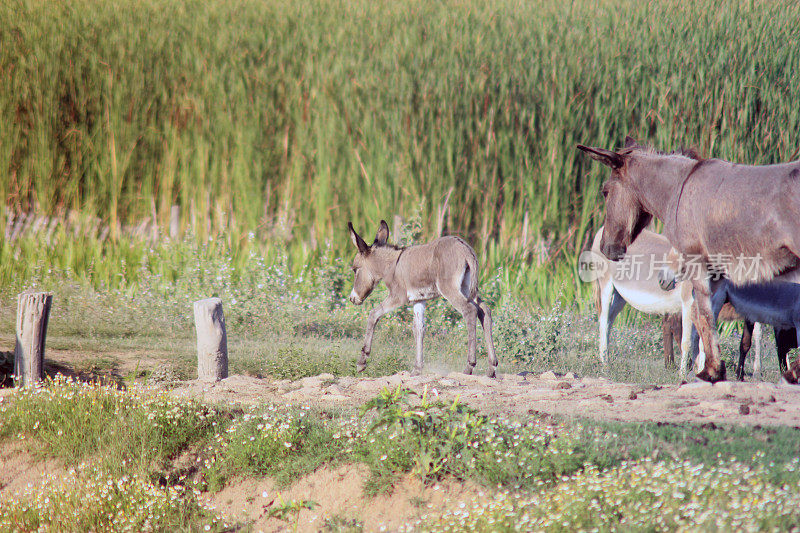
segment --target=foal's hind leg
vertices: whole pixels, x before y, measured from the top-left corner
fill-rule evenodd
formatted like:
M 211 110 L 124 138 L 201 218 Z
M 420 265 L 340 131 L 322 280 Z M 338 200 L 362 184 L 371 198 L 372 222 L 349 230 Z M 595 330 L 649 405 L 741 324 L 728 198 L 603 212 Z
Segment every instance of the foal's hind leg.
M 478 319 L 481 323 L 484 335 L 484 339 L 487 351 L 489 362 L 489 367 L 487 371 L 488 377 L 496 377 L 496 369 L 498 362 L 493 342 L 492 333 L 492 320 L 490 307 L 477 296 L 475 305 L 477 308 L 477 315 Z
M 461 313 L 465 320 L 468 334 L 467 353 L 467 365 L 464 371 L 465 374 L 472 374 L 473 369 L 476 365 L 476 333 L 478 308 L 463 295 L 458 288 L 452 287 L 439 287 L 442 296 L 446 299 Z

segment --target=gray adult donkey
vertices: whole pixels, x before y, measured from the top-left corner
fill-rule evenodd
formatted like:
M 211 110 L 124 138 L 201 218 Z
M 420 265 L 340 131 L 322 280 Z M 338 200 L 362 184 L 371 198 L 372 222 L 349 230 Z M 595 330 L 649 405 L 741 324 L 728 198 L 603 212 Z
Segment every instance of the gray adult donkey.
M 700 272 L 691 278 L 695 300 L 691 316 L 705 346 L 710 348 L 705 361 L 705 367 L 697 376 L 712 383 L 725 378 L 725 365 L 721 360 L 710 298 L 709 272 L 723 273 L 736 284 L 770 281 L 775 275 L 800 267 L 800 162 L 760 166 L 747 166 L 716 159 L 702 159 L 693 154 L 662 154 L 643 147 L 627 137 L 625 147 L 618 151 L 578 145 L 579 149 L 612 169 L 611 176 L 603 187 L 606 203 L 604 231 L 600 246 L 602 253 L 614 262 L 622 259 L 628 247 L 654 216 L 663 222 L 663 234 L 680 254 L 698 258 Z M 738 270 L 747 262 L 750 268 Z
M 423 365 L 424 312 L 427 301 L 443 295 L 464 317 L 468 333 L 467 364 L 464 373 L 471 374 L 476 363 L 476 338 L 477 318 L 481 322 L 490 365 L 487 374 L 494 378 L 498 363 L 492 339 L 492 323 L 490 309 L 478 296 L 478 264 L 475 252 L 464 240 L 454 236 L 441 237 L 429 243 L 402 248 L 387 243 L 389 232 L 388 224 L 382 220 L 373 245 L 368 245 L 354 230 L 352 223 L 348 223 L 351 238 L 358 251 L 352 265 L 355 277 L 350 299 L 355 306 L 363 303 L 380 281 L 384 281 L 389 290 L 389 296 L 369 313 L 364 344 L 357 365 L 358 371 L 364 371 L 370 353 L 375 326 L 381 317 L 402 305 L 412 303 L 414 312 L 413 329 L 416 342 L 416 360 L 415 373 L 421 372 Z

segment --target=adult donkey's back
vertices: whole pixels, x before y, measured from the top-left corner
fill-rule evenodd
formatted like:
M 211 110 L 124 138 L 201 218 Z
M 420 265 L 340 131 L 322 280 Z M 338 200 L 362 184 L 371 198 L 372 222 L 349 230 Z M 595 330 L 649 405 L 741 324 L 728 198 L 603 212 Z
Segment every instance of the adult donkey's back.
M 412 303 L 414 311 L 413 329 L 416 342 L 416 361 L 415 374 L 422 371 L 423 362 L 424 313 L 426 302 L 440 296 L 445 298 L 464 316 L 468 333 L 468 353 L 465 373 L 471 374 L 476 363 L 476 337 L 477 319 L 482 325 L 489 362 L 488 376 L 494 377 L 498 363 L 493 344 L 491 314 L 488 306 L 478 297 L 478 262 L 474 250 L 463 240 L 454 236 L 445 236 L 426 244 L 401 248 L 387 243 L 389 231 L 386 221 L 381 221 L 374 243 L 369 246 L 355 231 L 352 224 L 348 223 L 351 238 L 358 251 L 352 266 L 355 276 L 353 288 L 350 297 L 352 303 L 359 305 L 366 299 L 380 281 L 384 281 L 390 292 L 384 301 L 369 313 L 364 344 L 357 365 L 358 371 L 363 371 L 370 353 L 375 325 L 381 317 L 402 305 Z
M 618 151 L 582 146 L 577 147 L 612 169 L 610 179 L 602 186 L 606 200 L 606 214 L 601 249 L 603 254 L 615 261 L 623 258 L 627 247 L 655 216 L 663 222 L 663 233 L 680 253 L 697 258 L 698 273 L 691 276 L 695 300 L 693 319 L 705 346 L 711 348 L 699 377 L 712 382 L 725 378 L 725 367 L 719 356 L 719 349 L 710 302 L 709 271 L 724 274 L 735 283 L 767 281 L 779 273 L 800 266 L 800 162 L 765 166 L 747 166 L 716 159 L 703 159 L 690 155 L 658 153 L 641 147 L 633 139 L 627 138 L 624 149 Z

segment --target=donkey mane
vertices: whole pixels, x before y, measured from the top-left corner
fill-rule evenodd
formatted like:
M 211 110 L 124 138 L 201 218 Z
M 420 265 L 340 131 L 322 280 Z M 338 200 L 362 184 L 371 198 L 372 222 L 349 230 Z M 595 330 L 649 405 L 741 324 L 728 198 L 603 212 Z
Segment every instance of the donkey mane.
M 625 155 L 630 154 L 636 151 L 642 152 L 647 154 L 668 156 L 671 155 L 678 155 L 701 162 L 707 160 L 701 156 L 699 150 L 693 147 L 680 146 L 678 149 L 668 152 L 658 150 L 651 145 L 642 145 L 636 144 L 636 145 L 625 147 L 617 152 L 621 155 Z
M 397 250 L 402 251 L 408 248 L 408 247 L 401 246 L 394 244 L 388 243 L 387 241 L 387 243 L 380 245 L 382 244 L 376 244 L 372 245 L 377 249 L 378 248 L 385 248 L 393 250 Z

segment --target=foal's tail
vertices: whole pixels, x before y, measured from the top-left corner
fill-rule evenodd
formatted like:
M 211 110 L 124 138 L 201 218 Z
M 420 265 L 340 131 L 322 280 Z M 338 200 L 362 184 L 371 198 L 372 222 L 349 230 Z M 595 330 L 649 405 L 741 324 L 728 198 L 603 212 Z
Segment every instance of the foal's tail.
M 476 301 L 478 296 L 478 278 L 479 274 L 478 269 L 478 264 L 476 255 L 474 254 L 467 254 L 463 284 L 466 291 L 465 295 L 469 301 Z

